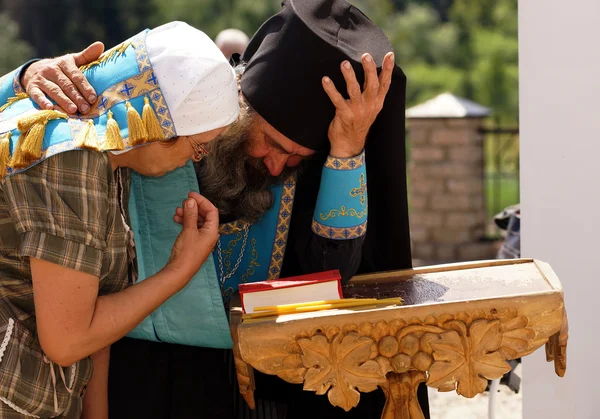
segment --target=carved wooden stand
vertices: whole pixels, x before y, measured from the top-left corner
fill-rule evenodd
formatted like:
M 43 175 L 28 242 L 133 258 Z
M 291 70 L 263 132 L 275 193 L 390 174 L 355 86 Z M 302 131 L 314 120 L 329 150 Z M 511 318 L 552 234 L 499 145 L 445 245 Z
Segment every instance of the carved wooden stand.
M 382 419 L 406 418 L 420 419 L 424 419 L 417 397 L 417 386 L 426 380 L 426 374 L 419 371 L 411 371 L 401 374 L 393 373 L 389 373 L 387 377 L 387 383 L 381 386 L 386 395 L 386 402 L 382 416 Z
M 349 314 L 315 317 L 280 323 L 269 321 L 241 323 L 241 308 L 232 309 L 232 331 L 234 338 L 234 353 L 240 390 L 250 407 L 254 407 L 253 367 L 266 374 L 276 375 L 290 383 L 303 384 L 304 390 L 327 396 L 331 404 L 347 411 L 359 404 L 360 392 L 371 392 L 381 387 L 387 399 L 382 419 L 403 418 L 424 419 L 415 391 L 421 382 L 440 391 L 456 391 L 460 395 L 471 398 L 485 390 L 489 379 L 498 379 L 512 369 L 506 361 L 526 356 L 546 343 L 547 361 L 554 361 L 556 373 L 560 376 L 565 374 L 568 327 L 561 293 L 526 296 L 447 304 L 358 311 Z M 456 311 L 457 306 L 471 306 L 471 311 Z

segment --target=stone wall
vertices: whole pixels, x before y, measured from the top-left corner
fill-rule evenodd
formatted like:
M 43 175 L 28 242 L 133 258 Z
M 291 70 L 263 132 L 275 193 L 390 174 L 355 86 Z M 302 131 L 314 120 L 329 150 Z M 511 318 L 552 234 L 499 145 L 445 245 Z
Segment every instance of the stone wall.
M 482 136 L 479 132 L 482 122 L 482 118 L 415 118 L 408 121 L 410 150 L 409 179 L 410 218 L 413 247 L 413 257 L 426 263 L 435 263 L 495 258 L 498 244 L 483 240 L 486 222 Z

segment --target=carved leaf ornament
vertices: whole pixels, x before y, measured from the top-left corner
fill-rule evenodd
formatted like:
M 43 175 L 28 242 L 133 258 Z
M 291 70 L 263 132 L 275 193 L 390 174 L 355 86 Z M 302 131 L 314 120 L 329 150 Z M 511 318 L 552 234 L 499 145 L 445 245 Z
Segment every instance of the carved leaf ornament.
M 444 314 L 439 317 L 429 316 L 424 320 L 414 318 L 407 321 L 399 319 L 374 323 L 347 324 L 342 327 L 332 325 L 298 333 L 287 345 L 278 346 L 269 351 L 269 355 L 260 358 L 253 365 L 264 373 L 276 375 L 291 383 L 304 383 L 304 390 L 313 391 L 320 395 L 327 394 L 332 405 L 340 407 L 347 411 L 359 404 L 360 392 L 374 391 L 378 386 L 385 387 L 388 373 L 397 374 L 427 374 L 427 385 L 442 391 L 456 390 L 458 394 L 470 398 L 484 391 L 487 385 L 487 380 L 500 378 L 512 368 L 505 361 L 529 354 L 547 342 L 548 338 L 543 332 L 551 326 L 543 319 L 531 323 L 527 317 L 519 315 L 516 309 L 492 310 L 488 313 L 478 310 L 471 313 Z M 556 344 L 548 347 L 549 359 L 557 359 L 557 373 L 564 372 L 564 362 L 568 332 L 565 325 L 565 330 L 556 335 Z
M 364 392 L 374 391 L 381 384 L 386 382 L 385 374 L 381 370 L 379 363 L 370 359 L 372 351 L 373 340 L 367 337 L 362 337 L 353 332 L 345 336 L 337 334 L 330 344 L 324 335 L 316 335 L 309 339 L 307 338 L 299 339 L 298 343 L 302 349 L 304 355 L 302 358 L 304 366 L 308 368 L 304 381 L 304 389 L 313 391 L 322 396 L 333 386 L 328 395 L 329 400 L 332 405 L 341 407 L 348 411 L 359 403 L 360 396 L 359 391 Z
M 484 391 L 487 385 L 487 379 L 498 379 L 512 369 L 499 351 L 502 340 L 499 321 L 476 320 L 468 329 L 463 322 L 451 321 L 448 326 L 454 330 L 442 333 L 439 340 L 430 343 L 434 350 L 433 355 L 435 361 L 429 370 L 429 377 L 427 384 L 442 391 L 452 391 L 456 388 L 458 394 L 471 398 Z

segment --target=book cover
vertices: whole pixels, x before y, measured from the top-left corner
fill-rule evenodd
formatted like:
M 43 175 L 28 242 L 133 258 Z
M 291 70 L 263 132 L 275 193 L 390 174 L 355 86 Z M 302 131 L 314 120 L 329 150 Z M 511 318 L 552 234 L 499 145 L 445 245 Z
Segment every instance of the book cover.
M 341 276 L 339 270 L 332 270 L 322 272 L 298 276 L 250 283 L 244 283 L 239 285 L 239 290 L 242 306 L 245 312 L 245 302 L 244 296 L 248 294 L 259 293 L 263 293 L 271 291 L 282 291 L 288 289 L 299 287 L 310 286 L 327 282 L 337 282 L 337 290 L 340 299 L 343 298 L 341 283 Z M 314 299 L 319 299 L 317 295 Z

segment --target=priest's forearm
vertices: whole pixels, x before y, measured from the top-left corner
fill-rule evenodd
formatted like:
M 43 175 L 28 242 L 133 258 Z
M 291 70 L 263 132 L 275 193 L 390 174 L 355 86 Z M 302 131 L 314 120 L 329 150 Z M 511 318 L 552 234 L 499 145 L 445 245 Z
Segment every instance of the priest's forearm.
M 359 155 L 348 158 L 338 158 L 330 155 L 326 160 L 323 169 L 319 193 L 315 207 L 312 224 L 313 235 L 305 262 L 315 265 L 319 270 L 334 269 L 339 269 L 342 274 L 343 281 L 347 282 L 357 271 L 360 265 L 362 254 L 362 249 L 367 229 L 368 207 L 365 156 L 364 150 Z
M 361 265 L 363 246 L 367 229 L 368 218 L 365 157 L 364 152 L 352 158 L 337 158 L 329 156 L 321 168 L 322 172 L 319 177 L 317 162 L 307 168 L 300 179 L 296 195 L 288 246 L 284 267 L 288 268 L 281 274 L 284 276 L 338 269 L 342 276 L 342 280 L 346 282 L 355 275 Z M 311 198 L 309 185 L 313 185 L 320 182 L 318 197 Z

